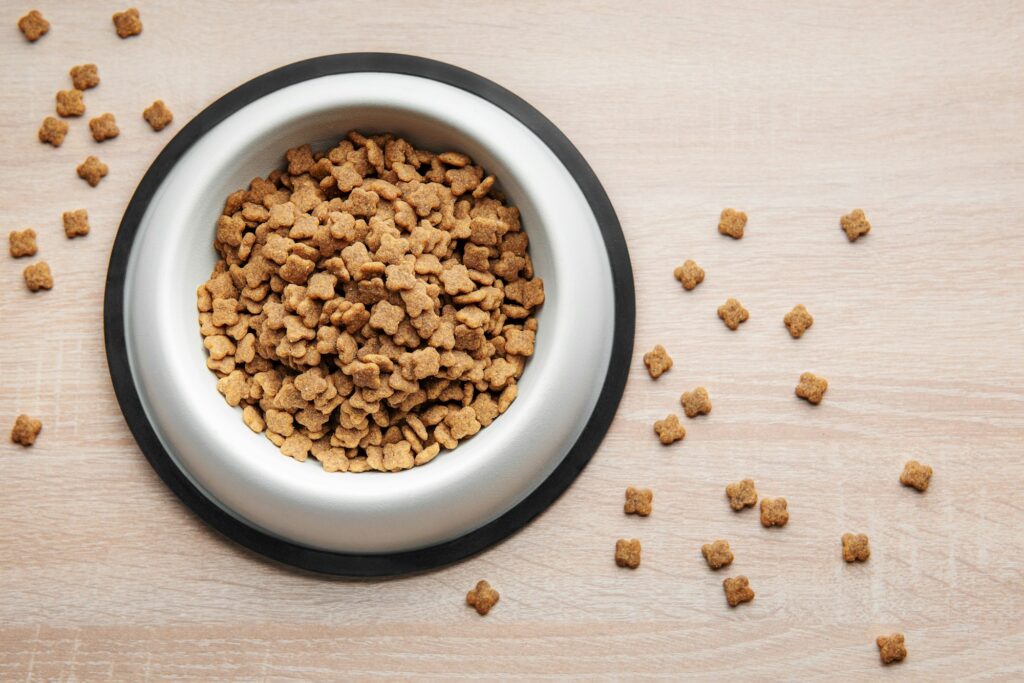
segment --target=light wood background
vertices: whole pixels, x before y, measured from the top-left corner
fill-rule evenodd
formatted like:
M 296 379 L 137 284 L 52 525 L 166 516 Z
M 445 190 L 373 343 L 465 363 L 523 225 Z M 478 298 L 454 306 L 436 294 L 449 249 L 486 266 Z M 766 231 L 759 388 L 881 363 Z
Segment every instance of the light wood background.
M 38 1 L 53 30 L 35 45 L 22 41 L 14 23 L 31 5 L 20 0 L 1 6 L 0 229 L 34 226 L 57 283 L 52 291 L 31 295 L 21 284 L 22 259 L 1 266 L 0 417 L 7 426 L 20 411 L 40 416 L 46 425 L 34 448 L 0 445 L 0 680 L 46 680 L 438 678 L 675 678 L 687 673 L 711 679 L 1016 678 L 1024 677 L 1024 517 L 1021 500 L 1024 441 L 1024 5 L 1020 2 L 908 2 L 889 9 L 863 2 L 515 3 L 139 2 L 145 33 L 128 41 L 117 40 L 109 20 L 118 3 Z M 168 491 L 138 452 L 114 400 L 103 354 L 101 299 L 108 253 L 130 193 L 157 153 L 184 123 L 221 94 L 256 75 L 303 57 L 357 50 L 399 51 L 436 58 L 476 71 L 522 95 L 560 126 L 595 168 L 620 216 L 636 275 L 638 322 L 631 378 L 613 427 L 591 464 L 556 505 L 508 541 L 456 566 L 409 579 L 354 582 L 300 573 L 266 562 L 211 532 Z M 97 62 L 103 83 L 86 94 L 87 116 L 112 111 L 122 136 L 98 146 L 78 119 L 60 150 L 40 145 L 34 135 L 74 63 Z M 734 515 L 723 498 L 725 483 L 752 475 L 762 494 L 788 497 L 792 522 L 782 530 L 761 529 L 754 510 Z M 686 441 L 665 449 L 654 440 L 652 421 L 678 409 L 678 394 L 700 383 L 711 390 L 713 415 L 689 421 Z M 898 667 L 881 668 L 873 638 L 895 629 L 906 633 L 910 658 Z M 490 579 L 503 597 L 485 620 L 463 605 L 464 593 L 478 578 Z M 655 489 L 655 513 L 645 520 L 621 514 L 623 489 L 632 483 Z M 831 390 L 817 409 L 793 397 L 793 386 L 805 369 L 827 376 Z M 898 485 L 899 471 L 910 456 L 934 466 L 933 486 L 924 496 Z M 839 558 L 841 533 L 868 532 L 874 553 L 867 564 L 847 566 Z M 716 217 L 725 205 L 749 212 L 748 235 L 739 243 L 716 234 Z M 730 539 L 737 561 L 725 572 L 710 573 L 699 554 L 701 543 Z M 862 206 L 875 227 L 869 237 L 850 245 L 837 225 L 839 215 Z M 676 366 L 656 383 L 646 377 L 640 355 L 657 342 L 669 348 Z M 643 564 L 636 572 L 615 568 L 611 552 L 619 536 L 643 540 Z M 721 579 L 747 574 L 758 598 L 731 611 L 724 602 Z M 743 300 L 752 319 L 733 334 L 718 321 L 714 309 L 730 295 Z M 90 152 L 110 164 L 110 175 L 94 190 L 75 177 L 74 167 Z M 817 321 L 801 341 L 790 340 L 781 316 L 802 301 Z M 173 128 L 153 134 L 139 115 L 158 96 L 176 113 Z M 87 207 L 93 232 L 85 239 L 64 239 L 60 212 Z M 671 273 L 687 257 L 707 269 L 705 284 L 685 294 Z

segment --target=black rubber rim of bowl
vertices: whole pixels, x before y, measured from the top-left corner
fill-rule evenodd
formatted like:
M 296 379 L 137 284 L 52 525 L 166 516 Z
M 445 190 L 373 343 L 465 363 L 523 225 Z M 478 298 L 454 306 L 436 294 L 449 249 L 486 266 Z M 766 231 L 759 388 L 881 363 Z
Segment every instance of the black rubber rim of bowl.
M 285 66 L 255 78 L 220 98 L 189 122 L 162 151 L 142 179 L 125 212 L 111 254 L 106 283 L 104 307 L 105 344 L 110 374 L 120 407 L 143 454 L 171 490 L 204 521 L 230 539 L 268 558 L 302 569 L 349 577 L 391 576 L 420 572 L 458 561 L 483 550 L 517 531 L 553 503 L 585 467 L 608 430 L 624 390 L 632 355 L 635 314 L 633 277 L 625 240 L 612 205 L 592 169 L 568 139 L 552 122 L 518 96 L 485 78 L 449 64 L 418 57 L 385 53 L 352 53 L 318 57 Z M 611 264 L 615 297 L 614 339 L 609 368 L 596 406 L 578 440 L 552 474 L 520 503 L 499 518 L 463 536 L 432 547 L 391 554 L 346 554 L 319 550 L 292 543 L 248 526 L 211 501 L 186 477 L 160 443 L 142 407 L 130 369 L 126 349 L 123 296 L 127 264 L 138 227 L 153 194 L 179 159 L 198 139 L 231 114 L 260 97 L 289 85 L 322 76 L 352 72 L 385 72 L 419 76 L 452 85 L 486 99 L 511 114 L 540 137 L 568 169 L 586 197 L 600 227 Z

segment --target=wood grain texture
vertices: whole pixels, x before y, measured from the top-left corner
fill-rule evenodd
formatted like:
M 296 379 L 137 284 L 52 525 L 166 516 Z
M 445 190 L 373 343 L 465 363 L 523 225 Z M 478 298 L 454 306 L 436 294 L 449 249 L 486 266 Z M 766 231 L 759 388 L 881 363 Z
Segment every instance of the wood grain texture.
M 1021 187 L 1024 149 L 1024 5 L 1018 2 L 907 2 L 891 8 L 865 2 L 571 3 L 320 2 L 139 2 L 145 33 L 123 42 L 113 34 L 110 3 L 39 1 L 54 28 L 35 45 L 23 42 L 14 24 L 29 3 L 3 3 L 0 218 L 2 231 L 34 225 L 57 282 L 53 291 L 32 295 L 21 284 L 23 261 L 6 260 L 0 272 L 2 420 L 29 411 L 46 424 L 34 448 L 0 447 L 0 680 L 60 680 L 396 678 L 474 679 L 486 675 L 526 678 L 797 678 L 1020 679 L 1024 674 L 1024 531 L 1020 488 L 1024 473 L 1024 203 Z M 299 573 L 265 562 L 212 533 L 172 496 L 138 452 L 113 398 L 103 353 L 101 302 L 106 262 L 119 219 L 138 180 L 162 146 L 197 112 L 229 89 L 276 66 L 324 53 L 361 50 L 401 51 L 440 59 L 474 70 L 522 95 L 559 125 L 593 165 L 620 215 L 636 274 L 638 321 L 632 374 L 614 426 L 591 464 L 564 496 L 532 525 L 488 552 L 453 567 L 403 580 L 348 582 Z M 111 110 L 122 129 L 121 137 L 96 146 L 78 119 L 60 150 L 34 140 L 72 64 L 96 61 L 104 82 L 86 94 L 87 117 Z M 734 514 L 723 499 L 725 483 L 753 476 L 762 494 L 788 497 L 792 520 L 784 529 L 762 530 L 753 511 Z M 678 407 L 681 390 L 707 385 L 715 405 L 710 417 L 686 421 L 687 439 L 667 449 L 658 445 L 650 425 Z M 758 598 L 731 611 L 699 545 L 719 537 L 730 540 L 737 559 L 727 574 L 748 574 Z M 894 629 L 907 633 L 909 660 L 883 672 L 873 638 Z M 631 483 L 655 489 L 654 515 L 640 520 L 621 514 L 623 488 Z M 898 473 L 909 456 L 934 466 L 933 486 L 924 496 L 898 485 Z M 792 387 L 805 369 L 830 379 L 827 399 L 816 409 L 794 398 Z M 483 620 L 461 602 L 478 577 L 502 591 L 500 604 Z M 839 558 L 841 533 L 868 532 L 874 553 L 867 564 L 847 566 Z M 748 236 L 736 243 L 714 231 L 724 205 L 749 212 Z M 668 347 L 676 366 L 655 383 L 646 376 L 639 356 L 658 342 Z M 643 565 L 635 572 L 615 568 L 611 553 L 619 536 L 644 542 Z M 815 315 L 815 326 L 799 342 L 788 338 L 781 316 L 800 301 Z M 837 217 L 859 205 L 875 226 L 869 237 L 849 245 Z M 147 128 L 140 111 L 159 96 L 176 113 L 174 126 L 158 135 Z M 110 175 L 94 190 L 76 178 L 74 168 L 90 152 L 110 164 Z M 82 240 L 62 237 L 60 212 L 87 207 L 93 232 Z M 714 311 L 730 295 L 746 304 L 752 319 L 730 334 Z M 704 284 L 685 294 L 671 273 L 687 257 L 708 270 Z

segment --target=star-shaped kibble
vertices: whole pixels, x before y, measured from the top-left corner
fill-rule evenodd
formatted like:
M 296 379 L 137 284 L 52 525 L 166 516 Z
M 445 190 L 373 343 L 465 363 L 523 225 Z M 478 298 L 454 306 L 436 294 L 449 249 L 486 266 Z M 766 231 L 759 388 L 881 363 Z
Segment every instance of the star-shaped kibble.
M 656 345 L 652 350 L 644 354 L 643 361 L 652 379 L 656 379 L 669 370 L 673 364 L 673 360 L 662 345 Z
M 721 212 L 718 230 L 721 234 L 726 235 L 738 240 L 742 238 L 744 233 L 744 229 L 747 222 L 747 216 L 744 212 L 735 210 L 731 208 L 726 208 Z
M 895 633 L 888 636 L 878 636 L 876 639 L 876 644 L 879 648 L 880 658 L 883 664 L 888 664 L 902 661 L 907 655 L 907 651 L 905 645 L 905 636 L 901 633 Z
M 730 507 L 735 511 L 739 511 L 747 507 L 753 507 L 757 502 L 758 496 L 753 479 L 746 478 L 740 481 L 728 484 L 726 488 L 726 494 L 729 500 Z
M 663 445 L 669 445 L 677 441 L 684 439 L 686 434 L 685 428 L 680 423 L 678 417 L 674 414 L 670 414 L 663 420 L 657 420 L 654 424 L 654 430 Z
M 796 339 L 800 338 L 804 333 L 808 329 L 813 325 L 814 319 L 803 304 L 798 304 L 789 312 L 784 317 L 784 323 L 792 337 Z
M 625 490 L 625 497 L 624 510 L 625 514 L 635 514 L 639 516 L 645 517 L 651 514 L 652 510 L 653 492 L 649 489 L 640 489 L 630 486 Z
M 702 554 L 710 568 L 715 570 L 730 565 L 734 558 L 728 542 L 724 540 L 716 540 L 710 544 L 704 544 L 701 549 Z
M 786 498 L 779 498 L 765 498 L 761 500 L 760 516 L 761 522 L 764 527 L 784 526 L 788 523 L 789 516 Z
M 616 542 L 615 559 L 616 564 L 620 567 L 627 567 L 631 569 L 635 569 L 640 565 L 641 553 L 641 545 L 639 540 L 635 539 L 620 539 Z
M 799 382 L 795 389 L 796 396 L 802 398 L 815 405 L 819 404 L 822 400 L 828 388 L 828 383 L 826 379 L 809 372 L 801 374 Z
M 856 241 L 860 237 L 869 233 L 872 226 L 861 209 L 855 209 L 850 213 L 841 217 L 840 222 L 841 227 L 846 234 L 850 242 Z
M 692 290 L 704 280 L 705 274 L 704 270 L 692 260 L 687 259 L 683 264 L 674 270 L 674 277 L 681 282 L 684 289 L 688 291 Z
M 500 597 L 499 593 L 491 587 L 489 583 L 484 580 L 480 580 L 473 589 L 468 592 L 466 598 L 467 605 L 475 608 L 478 614 L 482 616 L 487 614 L 494 605 L 499 601 Z
M 754 591 L 750 588 L 748 578 L 742 575 L 732 578 L 728 578 L 723 581 L 723 587 L 729 606 L 734 607 L 742 603 L 753 601 L 755 595 Z
M 697 387 L 691 392 L 683 392 L 680 399 L 681 404 L 687 417 L 692 418 L 698 415 L 711 413 L 712 405 L 707 390 L 703 387 Z
M 725 303 L 717 309 L 718 316 L 730 330 L 737 330 L 740 325 L 749 319 L 749 313 L 737 299 L 733 298 L 729 298 Z
M 928 489 L 933 471 L 931 467 L 923 464 L 915 460 L 910 460 L 905 463 L 904 469 L 900 477 L 900 481 L 903 485 L 914 488 L 922 492 Z
M 869 540 L 867 534 L 862 534 L 844 533 L 841 538 L 842 542 L 843 560 L 848 563 L 857 561 L 860 562 L 866 561 L 870 556 Z

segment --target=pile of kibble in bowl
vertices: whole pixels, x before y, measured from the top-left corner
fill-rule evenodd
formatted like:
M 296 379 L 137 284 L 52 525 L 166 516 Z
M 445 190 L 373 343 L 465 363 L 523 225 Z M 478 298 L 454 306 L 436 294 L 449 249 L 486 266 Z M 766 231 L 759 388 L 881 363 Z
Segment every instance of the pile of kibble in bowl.
M 534 348 L 537 325 L 534 313 L 544 300 L 543 281 L 535 276 L 518 210 L 495 188 L 495 179 L 461 152 L 426 152 L 391 134 L 365 136 L 353 131 L 332 149 L 315 153 L 308 144 L 286 152 L 287 166 L 229 195 L 217 224 L 214 245 L 220 257 L 208 281 L 197 289 L 200 328 L 208 354 L 207 365 L 218 377 L 217 388 L 253 431 L 264 433 L 284 454 L 303 462 L 311 453 L 328 472 L 397 471 L 424 464 L 491 424 L 517 397 L 517 383 Z

